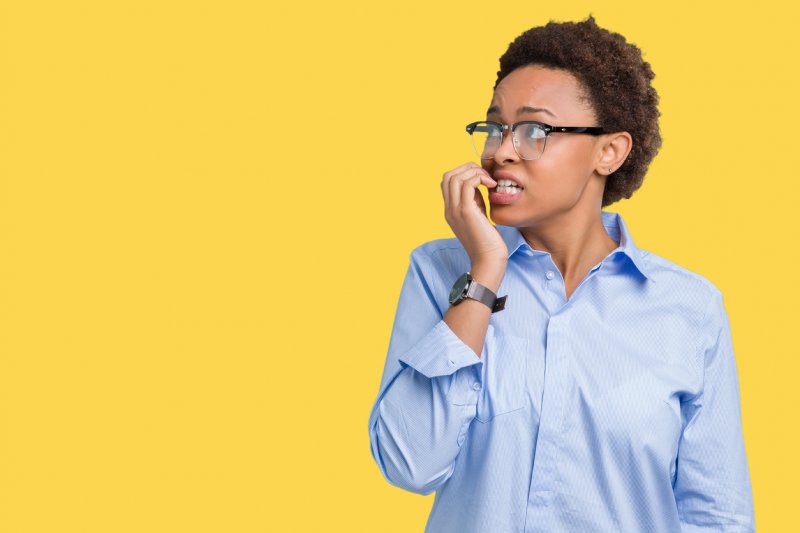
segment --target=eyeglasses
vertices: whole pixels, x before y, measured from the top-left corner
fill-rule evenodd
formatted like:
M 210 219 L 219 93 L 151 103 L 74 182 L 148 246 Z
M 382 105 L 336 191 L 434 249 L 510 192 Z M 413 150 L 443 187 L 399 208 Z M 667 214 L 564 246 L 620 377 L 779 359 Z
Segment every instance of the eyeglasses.
M 582 133 L 596 135 L 607 133 L 602 127 L 570 127 L 554 126 L 536 121 L 523 121 L 510 125 L 489 121 L 472 122 L 466 126 L 466 130 L 470 135 L 473 147 L 477 155 L 484 159 L 491 159 L 502 144 L 504 132 L 511 128 L 514 149 L 519 157 L 525 160 L 535 160 L 541 156 L 545 148 L 547 137 L 553 133 Z

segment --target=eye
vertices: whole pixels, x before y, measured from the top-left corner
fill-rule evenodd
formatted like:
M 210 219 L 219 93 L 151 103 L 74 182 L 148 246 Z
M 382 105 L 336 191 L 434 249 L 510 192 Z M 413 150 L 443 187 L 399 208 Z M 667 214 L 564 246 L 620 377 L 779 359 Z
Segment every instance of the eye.
M 536 124 L 526 124 L 524 132 L 525 137 L 529 139 L 536 140 L 541 139 L 545 137 L 545 130 L 540 126 Z

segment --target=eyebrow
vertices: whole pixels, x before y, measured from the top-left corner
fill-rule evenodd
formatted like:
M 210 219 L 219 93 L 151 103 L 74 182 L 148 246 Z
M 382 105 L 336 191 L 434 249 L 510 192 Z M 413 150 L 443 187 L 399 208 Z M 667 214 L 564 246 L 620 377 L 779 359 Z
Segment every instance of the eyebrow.
M 543 108 L 539 108 L 527 106 L 521 106 L 517 111 L 517 116 L 527 113 L 533 113 L 540 112 L 545 113 L 555 118 L 557 117 L 551 112 L 547 109 Z M 499 115 L 500 110 L 497 105 L 492 105 L 487 111 L 487 115 L 494 113 L 498 113 Z

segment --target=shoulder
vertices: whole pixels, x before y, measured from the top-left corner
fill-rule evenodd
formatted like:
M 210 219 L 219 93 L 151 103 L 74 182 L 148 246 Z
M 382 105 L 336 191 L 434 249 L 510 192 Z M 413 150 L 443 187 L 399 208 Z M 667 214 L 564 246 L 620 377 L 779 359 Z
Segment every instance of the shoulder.
M 722 293 L 717 285 L 704 275 L 647 250 L 639 249 L 641 255 L 653 275 L 660 294 L 670 295 L 680 301 L 683 307 L 690 307 L 698 325 L 714 305 L 721 306 L 723 297 Z
M 678 264 L 664 257 L 640 248 L 640 252 L 644 259 L 659 281 L 663 281 L 670 286 L 678 286 L 700 292 L 709 297 L 716 293 L 720 293 L 720 289 L 709 279 L 705 275 Z
M 460 261 L 468 258 L 466 251 L 460 241 L 456 237 L 444 238 L 430 240 L 417 245 L 411 252 L 412 259 L 418 259 L 423 261 L 435 263 L 446 262 L 452 259 L 456 259 Z
M 451 238 L 443 238 L 426 241 L 414 247 L 411 253 L 411 263 L 419 268 L 424 277 L 430 279 L 438 279 L 449 289 L 450 285 L 462 274 L 470 270 L 470 259 L 462 244 L 455 236 Z

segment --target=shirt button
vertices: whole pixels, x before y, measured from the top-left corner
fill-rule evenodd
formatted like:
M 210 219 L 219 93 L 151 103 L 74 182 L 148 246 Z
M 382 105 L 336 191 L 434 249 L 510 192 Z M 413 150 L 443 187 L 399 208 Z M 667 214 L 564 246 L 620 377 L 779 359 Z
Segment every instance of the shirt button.
M 449 365 L 455 365 L 455 362 L 453 360 L 449 360 Z
M 554 272 L 552 271 L 547 271 L 546 274 L 547 279 L 553 279 L 554 277 Z
M 475 382 L 474 384 L 473 382 L 473 389 L 476 390 L 480 390 L 481 388 L 481 386 L 479 382 Z

